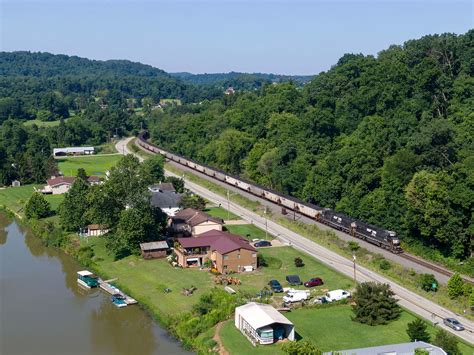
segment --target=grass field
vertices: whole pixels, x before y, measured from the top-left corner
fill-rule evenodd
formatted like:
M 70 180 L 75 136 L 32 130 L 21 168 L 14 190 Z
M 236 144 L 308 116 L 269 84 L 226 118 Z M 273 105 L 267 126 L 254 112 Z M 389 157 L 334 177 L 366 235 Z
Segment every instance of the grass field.
M 231 212 L 229 212 L 221 207 L 209 207 L 203 211 L 212 216 L 220 218 L 224 220 L 236 220 L 241 219 L 236 215 Z
M 3 205 L 20 216 L 24 216 L 24 207 L 26 203 L 34 191 L 34 188 L 42 188 L 44 185 L 25 185 L 20 187 L 0 189 L 0 205 Z M 56 211 L 60 203 L 64 197 L 64 195 L 44 195 L 45 199 L 50 203 L 52 211 Z
M 306 309 L 299 309 L 284 315 L 294 323 L 297 335 L 303 339 L 310 339 L 321 351 L 331 351 L 399 343 L 410 341 L 406 333 L 407 324 L 415 319 L 414 315 L 404 311 L 399 319 L 386 325 L 374 326 L 365 325 L 351 320 L 352 311 L 350 305 L 341 305 L 333 307 Z M 253 347 L 250 343 L 235 327 L 232 320 L 223 325 L 221 332 L 221 337 L 224 345 L 231 354 L 246 354 L 250 353 L 267 354 L 273 353 L 278 354 L 282 353 L 278 345 Z M 473 354 L 474 348 L 462 343 L 458 344 L 463 354 Z M 428 330 L 433 339 L 437 329 L 428 323 Z
M 120 159 L 123 155 L 117 154 L 115 155 L 97 155 L 74 157 L 70 157 L 58 159 L 58 166 L 60 171 L 66 176 L 76 176 L 78 168 L 83 168 L 88 175 L 105 175 L 105 172 L 115 165 Z
M 43 121 L 36 119 L 34 120 L 29 120 L 24 122 L 23 125 L 28 127 L 34 125 L 38 126 L 39 127 L 54 127 L 59 125 L 60 123 L 60 121 L 59 120 L 53 121 Z M 65 119 L 66 122 L 69 119 Z
M 201 295 L 214 286 L 214 276 L 207 271 L 195 268 L 183 269 L 171 267 L 164 259 L 145 260 L 137 256 L 132 256 L 116 261 L 108 254 L 103 238 L 89 238 L 89 245 L 93 246 L 95 253 L 95 260 L 97 270 L 103 277 L 112 278 L 118 277 L 118 283 L 127 287 L 134 297 L 148 305 L 155 312 L 165 314 L 172 314 L 191 309 Z M 328 287 L 335 288 L 346 288 L 351 284 L 350 280 L 325 266 L 289 247 L 263 248 L 262 253 L 270 266 L 248 274 L 240 274 L 236 276 L 242 280 L 242 285 L 233 287 L 237 290 L 242 290 L 256 293 L 264 287 L 270 279 L 276 278 L 285 286 L 284 278 L 288 274 L 298 273 L 304 279 L 314 276 L 321 276 L 327 283 Z M 195 285 L 198 289 L 194 296 L 187 297 L 180 294 L 181 288 Z M 298 256 L 302 257 L 306 264 L 303 268 L 297 269 L 294 265 L 294 259 Z M 167 294 L 162 291 L 166 288 L 170 288 L 172 292 Z
M 240 225 L 225 225 L 226 230 L 227 230 L 231 233 L 235 234 L 240 235 L 250 240 L 256 239 L 260 239 L 264 240 L 266 239 L 270 240 L 274 238 L 273 237 L 270 233 L 268 233 L 268 237 L 266 237 L 265 231 L 259 228 L 252 224 L 244 224 Z

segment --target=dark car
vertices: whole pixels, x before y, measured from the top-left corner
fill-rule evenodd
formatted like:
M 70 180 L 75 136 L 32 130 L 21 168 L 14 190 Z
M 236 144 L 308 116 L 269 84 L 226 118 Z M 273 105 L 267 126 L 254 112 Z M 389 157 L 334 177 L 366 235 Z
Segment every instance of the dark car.
M 287 277 L 286 275 L 286 279 L 289 284 L 293 286 L 298 285 L 302 285 L 302 282 L 298 275 L 288 275 Z
M 259 241 L 253 244 L 255 245 L 253 246 L 258 247 L 268 247 L 272 246 L 271 242 L 267 241 Z
M 445 318 L 443 321 L 444 324 L 449 327 L 457 331 L 461 331 L 465 329 L 464 328 L 462 324 L 457 320 L 453 318 Z
M 278 293 L 284 292 L 283 291 L 283 289 L 280 283 L 276 280 L 270 280 L 268 284 L 273 292 Z
M 303 284 L 307 287 L 312 287 L 319 286 L 324 284 L 323 280 L 320 278 L 312 278 Z

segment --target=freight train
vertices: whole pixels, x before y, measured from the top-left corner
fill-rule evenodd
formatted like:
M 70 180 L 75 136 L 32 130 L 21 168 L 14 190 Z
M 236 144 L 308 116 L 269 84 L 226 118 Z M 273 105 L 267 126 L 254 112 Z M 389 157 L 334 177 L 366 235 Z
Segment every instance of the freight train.
M 136 143 L 143 148 L 154 153 L 161 154 L 167 159 L 233 186 L 259 197 L 270 201 L 281 206 L 284 210 L 289 209 L 333 228 L 349 234 L 355 237 L 366 241 L 397 254 L 403 252 L 398 238 L 395 232 L 387 230 L 355 219 L 327 208 L 323 208 L 280 193 L 278 192 L 229 174 L 218 169 L 210 167 L 173 153 L 169 152 L 150 143 L 145 138 L 145 131 L 138 136 Z

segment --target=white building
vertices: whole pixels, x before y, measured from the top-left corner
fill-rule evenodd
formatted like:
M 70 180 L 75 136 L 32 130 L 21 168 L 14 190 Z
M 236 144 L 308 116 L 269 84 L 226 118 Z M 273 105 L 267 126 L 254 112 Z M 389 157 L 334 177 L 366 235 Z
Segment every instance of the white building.
M 94 147 L 66 147 L 64 148 L 54 148 L 53 151 L 53 156 L 58 156 L 77 155 L 89 155 L 94 154 Z
M 415 341 L 415 342 L 395 344 L 385 345 L 381 346 L 364 348 L 344 350 L 334 352 L 334 353 L 340 355 L 375 355 L 373 354 L 382 355 L 413 355 L 416 349 L 422 349 L 427 351 L 431 355 L 447 355 L 447 353 L 441 348 L 422 341 Z M 323 353 L 326 355 L 332 355 L 333 352 Z
M 295 331 L 293 323 L 270 305 L 251 302 L 235 309 L 235 325 L 247 338 L 254 346 L 257 344 L 271 344 L 279 340 L 287 339 L 291 341 L 295 340 Z

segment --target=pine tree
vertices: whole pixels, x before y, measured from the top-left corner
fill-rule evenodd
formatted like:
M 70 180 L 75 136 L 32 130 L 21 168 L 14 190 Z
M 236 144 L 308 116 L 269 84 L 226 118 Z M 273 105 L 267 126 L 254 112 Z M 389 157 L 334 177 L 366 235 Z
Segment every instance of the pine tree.
M 28 201 L 25 207 L 25 214 L 28 219 L 32 219 L 32 218 L 36 219 L 43 218 L 49 216 L 51 212 L 49 203 L 44 197 L 41 193 L 34 192 Z
M 401 310 L 398 305 L 393 292 L 388 284 L 382 284 L 374 282 L 366 282 L 358 285 L 353 297 L 355 304 L 352 309 L 354 314 L 353 320 L 362 323 L 372 325 L 386 324 L 400 317 Z
M 437 346 L 441 347 L 448 355 L 461 355 L 461 353 L 458 347 L 458 342 L 455 336 L 454 336 L 450 334 L 446 331 L 442 329 L 440 329 L 437 333 L 433 343 Z
M 449 297 L 453 299 L 463 295 L 464 291 L 464 283 L 462 279 L 458 273 L 455 273 L 449 280 L 447 285 L 448 289 L 448 293 Z
M 427 328 L 426 324 L 423 320 L 419 319 L 416 319 L 412 322 L 408 323 L 407 332 L 408 335 L 410 339 L 410 341 L 420 341 L 429 342 L 430 340 L 430 336 L 428 332 L 427 333 Z

